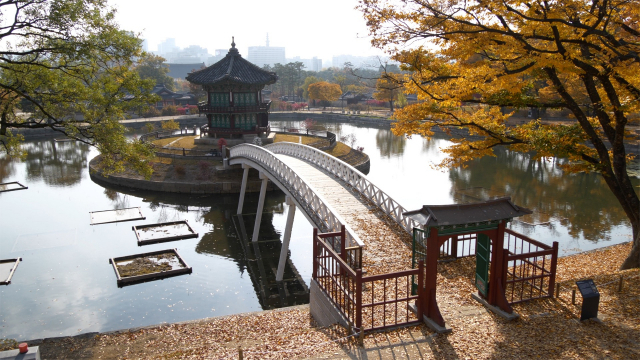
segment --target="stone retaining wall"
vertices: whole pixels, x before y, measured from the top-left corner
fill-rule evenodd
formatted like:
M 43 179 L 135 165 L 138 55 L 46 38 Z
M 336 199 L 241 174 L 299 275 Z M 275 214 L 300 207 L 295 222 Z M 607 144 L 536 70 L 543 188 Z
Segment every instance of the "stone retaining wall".
M 370 159 L 368 155 L 364 153 L 354 149 L 350 150 L 353 151 L 363 154 L 365 158 L 361 163 L 353 165 L 352 166 L 364 174 L 368 174 L 370 170 Z
M 348 321 L 340 312 L 322 290 L 321 290 L 315 279 L 310 279 L 310 300 L 309 305 L 311 314 L 320 327 L 326 327 L 337 323 L 346 328 L 348 327 Z
M 130 188 L 143 190 L 191 194 L 210 194 L 233 193 L 240 193 L 241 181 L 224 181 L 212 183 L 197 183 L 166 181 L 158 181 L 126 178 L 115 175 L 104 176 L 96 166 L 100 156 L 96 156 L 89 164 L 91 178 L 94 182 L 108 184 Z M 247 181 L 247 192 L 260 192 L 261 180 L 255 181 Z M 276 189 L 272 182 L 268 182 L 267 191 L 271 191 Z

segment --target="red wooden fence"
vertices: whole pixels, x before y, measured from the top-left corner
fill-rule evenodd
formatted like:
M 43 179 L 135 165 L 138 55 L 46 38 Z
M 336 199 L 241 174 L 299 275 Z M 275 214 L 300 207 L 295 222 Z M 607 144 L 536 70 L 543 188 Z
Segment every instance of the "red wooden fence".
M 351 262 L 348 249 L 341 245 L 344 238 L 344 232 L 319 234 L 314 228 L 313 243 L 313 278 L 321 289 L 355 331 L 371 331 L 387 329 L 394 327 L 418 324 L 422 321 L 422 314 L 419 304 L 420 292 L 416 295 L 411 295 L 411 282 L 412 276 L 418 276 L 419 283 L 423 283 L 423 261 L 419 263 L 420 268 L 393 273 L 362 277 L 362 269 L 354 269 L 348 264 Z M 409 307 L 415 303 L 417 314 L 411 311 Z

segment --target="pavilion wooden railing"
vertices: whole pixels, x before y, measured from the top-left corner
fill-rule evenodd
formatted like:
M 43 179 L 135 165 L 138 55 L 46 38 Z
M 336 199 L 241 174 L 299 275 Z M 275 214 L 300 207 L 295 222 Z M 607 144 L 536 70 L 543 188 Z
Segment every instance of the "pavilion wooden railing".
M 539 298 L 553 297 L 556 278 L 556 274 L 558 250 L 558 241 L 551 246 L 529 238 L 509 229 L 505 229 L 505 254 L 504 258 L 507 275 L 505 293 L 508 303 L 513 304 Z
M 393 273 L 363 277 L 361 269 L 353 269 L 348 263 L 347 249 L 342 245 L 335 251 L 337 242 L 343 243 L 340 239 L 344 232 L 327 233 L 321 234 L 314 228 L 313 239 L 313 271 L 312 276 L 318 286 L 348 322 L 350 327 L 356 332 L 381 330 L 401 326 L 409 326 L 421 323 L 422 319 L 420 292 L 415 295 L 411 294 L 411 280 L 413 276 L 418 276 L 420 285 L 423 283 L 423 262 L 421 261 L 418 269 L 409 270 Z M 416 313 L 409 309 L 415 303 Z
M 256 112 L 265 112 L 270 110 L 271 101 L 267 101 L 257 105 L 235 106 L 216 106 L 208 105 L 206 102 L 198 104 L 198 108 L 200 113 L 233 113 Z

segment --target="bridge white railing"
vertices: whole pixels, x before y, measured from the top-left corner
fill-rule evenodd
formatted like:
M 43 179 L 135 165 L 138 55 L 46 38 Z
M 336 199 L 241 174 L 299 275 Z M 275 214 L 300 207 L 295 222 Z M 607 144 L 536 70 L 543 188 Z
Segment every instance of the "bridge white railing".
M 352 166 L 337 158 L 315 148 L 305 145 L 286 142 L 277 142 L 264 147 L 274 153 L 293 156 L 310 162 L 324 169 L 338 178 L 341 179 L 353 187 L 395 221 L 411 235 L 413 232 L 413 227 L 419 227 L 418 223 L 412 219 L 403 215 L 407 210 L 387 194 L 375 185 L 363 174 Z
M 288 166 L 274 155 L 274 153 L 265 148 L 251 144 L 241 144 L 230 148 L 230 159 L 242 157 L 248 159 L 261 165 L 281 182 L 287 189 L 305 209 L 308 215 L 315 218 L 315 223 L 320 227 L 320 231 L 325 232 L 339 232 L 342 224 L 344 225 L 347 239 L 346 247 L 364 247 L 364 244 L 358 236 L 334 210 L 311 187 Z

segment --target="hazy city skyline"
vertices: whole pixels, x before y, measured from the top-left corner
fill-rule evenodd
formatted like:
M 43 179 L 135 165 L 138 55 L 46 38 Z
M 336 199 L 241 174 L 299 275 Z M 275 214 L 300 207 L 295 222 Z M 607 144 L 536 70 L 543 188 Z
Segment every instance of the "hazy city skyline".
M 328 65 L 334 56 L 345 55 L 361 56 L 383 55 L 383 51 L 371 47 L 367 29 L 361 13 L 353 8 L 358 4 L 357 0 L 328 0 L 319 5 L 313 6 L 290 0 L 282 0 L 274 2 L 264 2 L 241 0 L 233 2 L 212 2 L 189 0 L 181 2 L 184 6 L 176 6 L 174 2 L 163 0 L 138 0 L 134 1 L 116 0 L 107 0 L 117 11 L 116 18 L 122 29 L 139 33 L 140 37 L 147 40 L 149 50 L 155 51 L 160 43 L 170 38 L 175 38 L 177 47 L 185 48 L 191 45 L 197 45 L 207 49 L 213 56 L 215 49 L 229 49 L 233 35 L 241 55 L 246 58 L 249 46 L 265 46 L 268 32 L 270 46 L 286 48 L 286 58 L 298 57 L 308 59 L 316 57 Z

